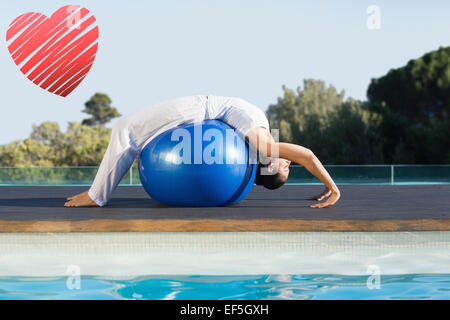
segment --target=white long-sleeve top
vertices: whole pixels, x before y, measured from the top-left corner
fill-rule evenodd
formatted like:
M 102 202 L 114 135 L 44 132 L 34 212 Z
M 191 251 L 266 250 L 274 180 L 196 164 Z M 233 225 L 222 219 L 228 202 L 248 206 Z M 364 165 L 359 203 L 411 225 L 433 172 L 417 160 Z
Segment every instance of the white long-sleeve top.
M 111 194 L 129 169 L 144 147 L 159 134 L 183 124 L 196 123 L 211 119 L 220 120 L 235 128 L 243 137 L 252 129 L 260 126 L 269 129 L 269 123 L 263 111 L 259 108 L 242 99 L 210 95 L 196 95 L 171 100 L 148 107 L 118 120 L 112 130 L 110 142 L 101 163 L 93 183 L 88 192 L 89 196 L 100 206 L 104 206 L 110 198 Z

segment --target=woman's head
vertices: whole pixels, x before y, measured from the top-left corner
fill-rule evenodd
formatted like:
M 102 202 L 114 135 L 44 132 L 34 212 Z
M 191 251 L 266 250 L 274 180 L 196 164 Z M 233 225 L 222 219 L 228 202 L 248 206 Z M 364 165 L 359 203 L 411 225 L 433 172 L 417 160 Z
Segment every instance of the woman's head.
M 255 181 L 256 185 L 262 185 L 268 189 L 273 190 L 278 188 L 285 184 L 288 178 L 289 174 L 289 166 L 291 161 L 285 159 L 277 158 L 272 158 L 267 165 L 259 164 L 258 165 Z M 264 172 L 261 171 L 264 170 Z

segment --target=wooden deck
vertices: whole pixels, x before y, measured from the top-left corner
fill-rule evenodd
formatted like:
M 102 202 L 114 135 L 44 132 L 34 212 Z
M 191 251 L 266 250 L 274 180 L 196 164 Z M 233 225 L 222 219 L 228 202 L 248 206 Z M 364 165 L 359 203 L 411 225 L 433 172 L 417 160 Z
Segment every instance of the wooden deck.
M 141 186 L 124 186 L 117 189 L 107 206 L 100 208 L 64 208 L 65 197 L 84 191 L 87 187 L 54 187 L 46 186 L 34 187 L 0 186 L 0 232 L 188 232 L 271 231 L 302 232 L 360 231 L 450 231 L 450 185 L 380 186 L 349 185 L 340 187 L 342 196 L 340 201 L 334 206 L 321 209 L 309 208 L 314 202 L 305 199 L 322 191 L 323 186 L 285 186 L 272 192 L 256 185 L 247 198 L 238 204 L 228 207 L 189 208 L 165 206 L 150 199 Z

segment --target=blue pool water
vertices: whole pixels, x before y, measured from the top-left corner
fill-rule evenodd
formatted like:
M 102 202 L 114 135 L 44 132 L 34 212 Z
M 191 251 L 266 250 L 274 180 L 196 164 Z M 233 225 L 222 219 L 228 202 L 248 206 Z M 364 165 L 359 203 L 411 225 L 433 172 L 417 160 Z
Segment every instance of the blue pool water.
M 221 276 L 172 276 L 143 276 L 126 280 L 119 280 L 103 279 L 99 277 L 82 277 L 76 280 L 65 277 L 42 278 L 30 277 L 0 277 L 0 299 L 94 299 L 98 300 L 109 299 L 187 299 L 192 300 L 201 299 L 253 299 L 257 300 L 272 299 L 422 299 L 450 300 L 450 274 L 409 274 L 407 275 L 381 275 L 378 282 L 365 276 L 321 275 L 277 275 L 239 276 L 235 275 Z

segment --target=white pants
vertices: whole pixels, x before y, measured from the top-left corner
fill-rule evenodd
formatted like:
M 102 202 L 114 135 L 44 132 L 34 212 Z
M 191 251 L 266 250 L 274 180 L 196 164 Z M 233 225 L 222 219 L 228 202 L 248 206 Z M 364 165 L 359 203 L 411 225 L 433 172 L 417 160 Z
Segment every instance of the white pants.
M 268 121 L 263 111 L 257 107 L 240 98 L 232 98 L 226 97 L 197 95 L 172 100 L 151 106 L 118 120 L 113 127 L 109 144 L 92 185 L 88 192 L 89 196 L 100 206 L 104 206 L 109 200 L 112 193 L 131 166 L 142 150 L 153 138 L 166 131 L 183 124 L 196 123 L 211 119 L 221 120 L 233 127 L 244 136 L 252 129 L 260 126 L 269 129 Z

